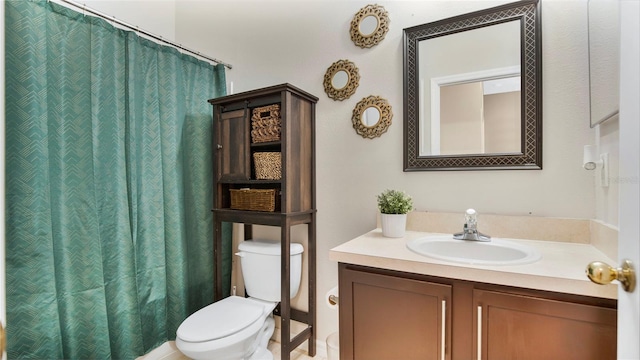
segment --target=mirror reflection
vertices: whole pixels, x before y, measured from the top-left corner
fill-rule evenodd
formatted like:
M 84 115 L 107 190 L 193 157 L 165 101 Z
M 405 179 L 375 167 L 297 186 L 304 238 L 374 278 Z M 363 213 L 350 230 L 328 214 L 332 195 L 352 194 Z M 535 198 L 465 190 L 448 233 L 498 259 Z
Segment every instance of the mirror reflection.
M 379 122 L 381 114 L 379 109 L 375 107 L 369 107 L 364 110 L 362 114 L 361 121 L 365 126 L 370 127 L 374 126 Z
M 514 20 L 507 22 L 420 41 L 418 47 L 420 61 L 418 69 L 421 105 L 419 109 L 420 124 L 419 141 L 419 156 L 502 153 L 521 153 L 520 70 L 520 21 Z
M 331 82 L 333 87 L 337 90 L 343 89 L 347 84 L 349 79 L 349 76 L 347 72 L 343 70 L 340 70 L 335 73 L 332 78 Z
M 476 154 L 495 153 L 512 153 L 521 152 L 521 145 L 520 134 L 521 126 L 520 121 L 516 121 L 520 115 L 520 76 L 514 77 L 441 86 L 440 91 L 440 115 L 438 119 L 432 119 L 430 147 L 425 149 L 424 155 L 433 155 Z M 466 105 L 460 107 L 461 102 Z
M 359 32 L 364 36 L 370 36 L 377 30 L 378 26 L 378 18 L 372 15 L 369 15 L 362 19 L 362 20 L 359 25 Z

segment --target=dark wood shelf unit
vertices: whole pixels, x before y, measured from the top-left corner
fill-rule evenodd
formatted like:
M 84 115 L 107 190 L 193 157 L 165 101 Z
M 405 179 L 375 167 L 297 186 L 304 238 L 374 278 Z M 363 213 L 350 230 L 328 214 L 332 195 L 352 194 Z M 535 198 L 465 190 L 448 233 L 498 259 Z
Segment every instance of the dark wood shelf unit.
M 273 313 L 281 317 L 281 359 L 289 360 L 291 351 L 308 340 L 308 351 L 310 356 L 316 356 L 316 208 L 315 153 L 315 105 L 319 98 L 289 84 L 283 84 L 209 100 L 214 110 L 214 221 L 215 295 L 216 301 L 222 299 L 222 279 L 221 272 L 222 254 L 221 231 L 223 222 L 244 224 L 244 240 L 253 239 L 253 225 L 277 226 L 281 228 L 281 301 Z M 291 308 L 290 291 L 290 258 L 291 226 L 306 225 L 308 230 L 307 258 L 308 284 L 308 311 L 303 311 Z M 253 109 L 279 103 L 282 126 L 280 141 L 251 143 L 251 118 Z M 230 189 L 276 189 L 276 208 L 274 212 L 252 211 L 231 209 Z M 272 151 L 281 153 L 282 178 L 278 180 L 263 180 L 255 178 L 253 152 Z M 290 320 L 306 324 L 306 328 L 292 339 Z
M 229 180 L 225 181 L 221 181 L 218 183 L 223 184 L 227 184 L 231 185 L 235 184 L 242 185 L 250 185 L 271 184 L 281 184 L 281 180 Z
M 281 142 L 279 141 L 275 142 L 268 142 L 251 144 L 250 146 L 253 148 L 278 148 L 281 146 Z

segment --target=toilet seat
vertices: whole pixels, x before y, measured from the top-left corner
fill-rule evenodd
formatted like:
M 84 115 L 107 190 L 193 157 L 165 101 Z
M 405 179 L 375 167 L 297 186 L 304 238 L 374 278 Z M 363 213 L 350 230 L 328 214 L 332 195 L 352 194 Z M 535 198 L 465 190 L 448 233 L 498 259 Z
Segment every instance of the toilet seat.
M 201 309 L 187 318 L 180 326 L 177 331 L 177 337 L 188 342 L 205 342 L 226 337 L 241 331 L 257 321 L 260 320 L 263 314 L 264 308 L 261 304 L 249 299 L 236 296 L 231 296 L 217 302 Z

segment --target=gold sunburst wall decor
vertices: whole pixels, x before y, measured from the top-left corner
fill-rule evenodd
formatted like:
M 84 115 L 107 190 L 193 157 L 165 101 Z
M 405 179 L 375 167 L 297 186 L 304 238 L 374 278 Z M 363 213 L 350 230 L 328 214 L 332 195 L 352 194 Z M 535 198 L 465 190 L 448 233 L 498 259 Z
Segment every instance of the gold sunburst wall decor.
M 380 97 L 371 95 L 358 102 L 352 112 L 352 123 L 356 133 L 365 138 L 373 139 L 380 136 L 387 131 L 392 122 L 392 109 L 387 100 Z
M 358 69 L 353 62 L 346 60 L 338 60 L 331 65 L 327 70 L 324 76 L 324 89 L 327 95 L 332 99 L 341 101 L 347 99 L 354 94 L 359 84 L 360 77 Z
M 352 41 L 358 46 L 364 48 L 369 48 L 374 46 L 381 42 L 384 38 L 389 29 L 389 19 L 388 14 L 384 7 L 375 4 L 373 5 L 367 5 L 358 11 L 351 22 L 350 33 Z

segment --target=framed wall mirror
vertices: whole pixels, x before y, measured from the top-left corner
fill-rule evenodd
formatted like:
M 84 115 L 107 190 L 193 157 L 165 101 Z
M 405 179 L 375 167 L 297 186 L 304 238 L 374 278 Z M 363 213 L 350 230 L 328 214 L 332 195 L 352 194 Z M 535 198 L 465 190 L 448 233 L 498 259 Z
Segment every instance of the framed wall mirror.
M 618 116 L 619 106 L 619 72 L 620 32 L 619 9 L 620 5 L 618 1 L 588 0 L 588 7 L 589 68 L 590 92 L 590 124 L 592 128 L 598 124 Z
M 542 169 L 542 119 L 541 48 L 539 4 L 537 0 L 525 0 L 404 29 L 403 35 L 404 45 L 404 171 L 521 169 Z

